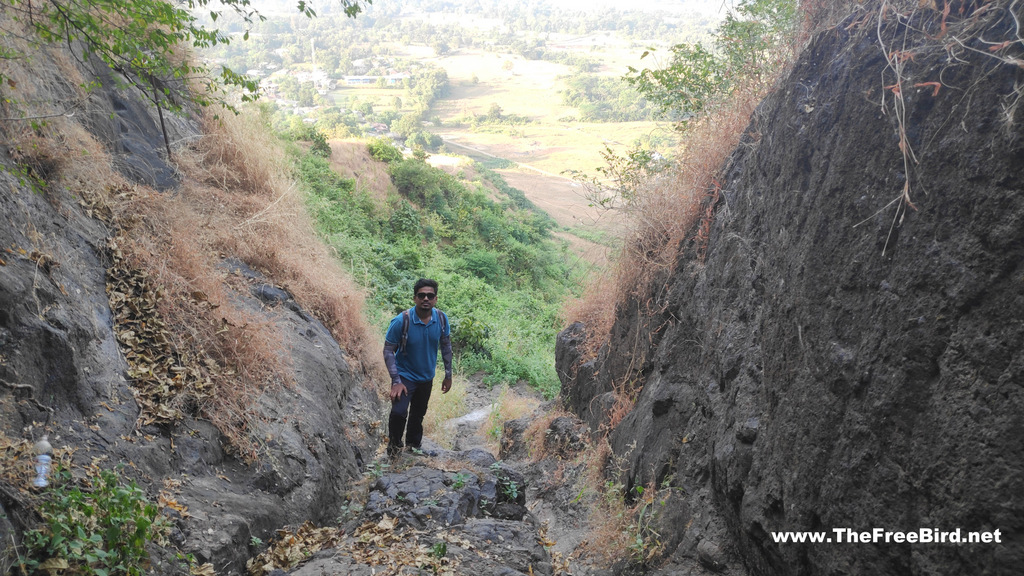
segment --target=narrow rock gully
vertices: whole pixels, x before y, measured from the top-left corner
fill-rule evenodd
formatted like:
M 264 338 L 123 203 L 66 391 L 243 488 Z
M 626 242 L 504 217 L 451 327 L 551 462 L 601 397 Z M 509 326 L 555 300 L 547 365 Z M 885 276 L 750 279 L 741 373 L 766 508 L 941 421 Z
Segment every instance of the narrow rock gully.
M 424 437 L 422 454 L 406 450 L 396 457 L 388 457 L 382 449 L 366 469 L 365 481 L 354 489 L 347 508 L 338 512 L 339 528 L 316 528 L 308 524 L 291 533 L 280 532 L 267 551 L 250 561 L 249 572 L 255 576 L 293 576 L 413 574 L 469 574 L 494 576 L 596 574 L 588 570 L 569 570 L 570 557 L 581 541 L 587 513 L 568 479 L 578 478 L 583 464 L 558 464 L 532 458 L 524 436 L 533 423 L 544 418 L 550 408 L 543 404 L 531 415 L 505 423 L 500 449 L 496 455 L 480 431 L 500 393 L 473 378 L 466 396 L 466 415 L 450 420 L 435 436 L 449 435 L 450 439 Z M 583 427 L 563 415 L 548 423 L 544 441 L 582 448 Z M 439 440 L 453 448 L 444 449 Z

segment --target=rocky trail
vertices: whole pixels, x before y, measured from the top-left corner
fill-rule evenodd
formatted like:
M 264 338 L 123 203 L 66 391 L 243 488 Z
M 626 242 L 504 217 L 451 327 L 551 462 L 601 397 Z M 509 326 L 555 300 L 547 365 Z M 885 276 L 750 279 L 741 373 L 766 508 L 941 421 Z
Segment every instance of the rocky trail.
M 551 482 L 544 482 L 544 466 L 531 459 L 523 435 L 532 422 L 548 411 L 543 407 L 534 414 L 506 424 L 501 448 L 496 455 L 480 431 L 499 393 L 475 380 L 467 397 L 466 414 L 448 421 L 443 430 L 453 435 L 448 449 L 426 436 L 422 452 L 405 451 L 394 458 L 381 454 L 367 465 L 365 481 L 356 488 L 347 508 L 339 513 L 339 527 L 317 529 L 308 523 L 294 532 L 281 531 L 267 551 L 250 562 L 250 574 L 281 574 L 281 566 L 290 566 L 288 573 L 303 576 L 318 576 L 322 574 L 486 574 L 491 575 L 572 574 L 569 569 L 568 550 L 556 540 L 564 538 L 574 546 L 582 540 L 584 513 L 578 499 L 570 522 L 559 522 L 555 507 L 572 508 L 570 489 L 554 490 Z M 548 428 L 545 439 L 581 447 L 580 430 L 567 417 L 560 417 Z M 571 442 L 564 442 L 566 435 L 576 434 Z M 557 498 L 567 499 L 556 506 Z

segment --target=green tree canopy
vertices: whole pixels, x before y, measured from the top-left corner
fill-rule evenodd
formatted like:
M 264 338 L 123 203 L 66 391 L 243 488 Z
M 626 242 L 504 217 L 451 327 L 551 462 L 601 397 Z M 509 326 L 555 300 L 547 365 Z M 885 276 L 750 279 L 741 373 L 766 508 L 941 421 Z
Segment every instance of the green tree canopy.
M 678 44 L 670 48 L 671 57 L 668 64 L 662 68 L 637 70 L 631 66 L 625 79 L 648 100 L 656 104 L 667 117 L 685 122 L 689 118 L 704 113 L 711 104 L 728 94 L 745 81 L 758 81 L 770 75 L 778 60 L 776 54 L 788 48 L 798 23 L 796 0 L 742 0 L 713 34 L 711 46 L 700 44 Z M 652 47 L 643 53 L 644 58 L 655 53 Z

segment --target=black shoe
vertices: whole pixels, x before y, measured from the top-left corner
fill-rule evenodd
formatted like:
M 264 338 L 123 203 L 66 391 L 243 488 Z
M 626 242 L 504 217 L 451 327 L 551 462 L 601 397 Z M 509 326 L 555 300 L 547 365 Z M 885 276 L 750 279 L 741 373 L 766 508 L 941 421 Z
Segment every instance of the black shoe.
M 387 447 L 387 452 L 388 456 L 392 457 L 396 457 L 400 454 L 402 450 L 402 445 L 389 443 Z

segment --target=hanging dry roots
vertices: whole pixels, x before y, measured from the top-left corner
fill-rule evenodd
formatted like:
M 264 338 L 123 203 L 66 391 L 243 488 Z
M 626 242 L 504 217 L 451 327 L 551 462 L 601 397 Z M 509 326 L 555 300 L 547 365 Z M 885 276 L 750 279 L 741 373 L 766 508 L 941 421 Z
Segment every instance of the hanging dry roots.
M 708 246 L 713 219 L 716 207 L 720 198 L 721 186 L 717 180 L 713 178 L 711 191 L 707 193 L 704 203 L 704 210 L 700 220 L 694 240 L 695 250 L 698 261 L 702 264 L 706 261 Z

